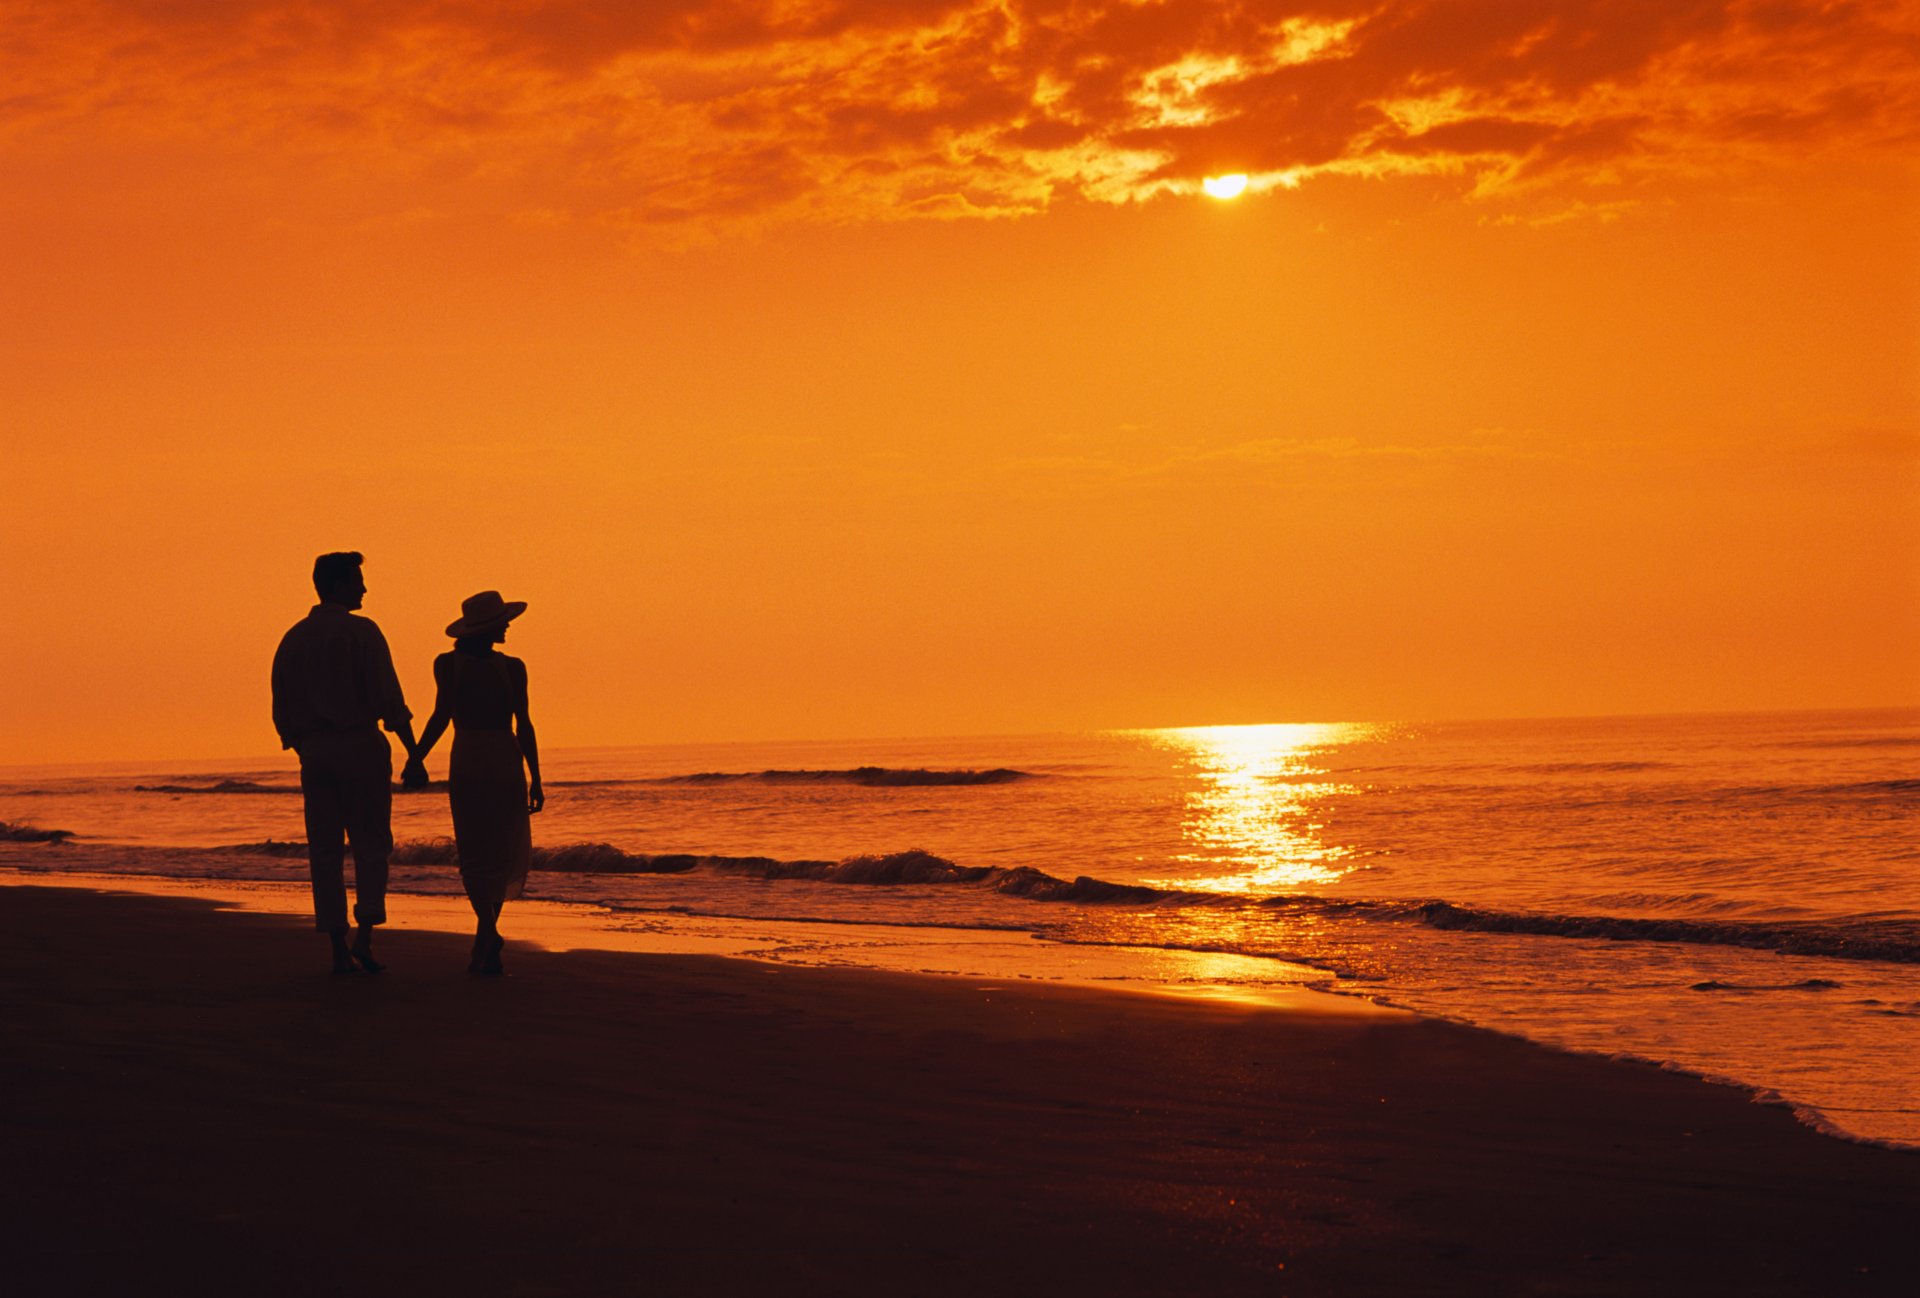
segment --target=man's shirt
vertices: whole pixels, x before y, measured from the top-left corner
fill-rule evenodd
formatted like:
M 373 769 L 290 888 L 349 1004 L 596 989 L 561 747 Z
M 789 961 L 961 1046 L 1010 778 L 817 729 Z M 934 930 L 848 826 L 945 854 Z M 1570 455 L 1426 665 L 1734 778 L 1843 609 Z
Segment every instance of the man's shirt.
M 385 637 L 371 620 L 355 615 L 339 605 L 322 602 L 283 636 L 272 666 L 273 721 L 284 747 L 296 747 L 300 739 L 313 732 L 360 730 L 382 722 L 390 731 L 410 718 Z

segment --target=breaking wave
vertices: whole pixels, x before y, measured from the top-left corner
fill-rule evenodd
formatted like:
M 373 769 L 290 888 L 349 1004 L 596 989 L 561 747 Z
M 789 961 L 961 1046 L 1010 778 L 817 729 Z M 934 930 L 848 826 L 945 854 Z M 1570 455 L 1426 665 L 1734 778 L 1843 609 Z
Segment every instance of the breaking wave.
M 532 869 L 566 873 L 609 874 L 670 873 L 684 872 L 711 858 L 672 854 L 661 855 L 629 853 L 605 843 L 577 843 L 531 849 Z M 458 866 L 456 841 L 449 837 L 396 841 L 389 855 L 390 864 Z M 230 845 L 212 850 L 228 854 L 304 860 L 308 852 L 305 841 L 268 839 L 262 842 Z
M 1286 894 L 1254 901 L 1264 910 L 1388 922 L 1410 922 L 1441 930 L 1730 946 L 1774 951 L 1782 954 L 1920 964 L 1920 921 L 1853 919 L 1765 922 L 1679 918 L 1557 915 L 1482 909 L 1440 900 L 1408 901 L 1359 900 Z M 873 886 L 894 884 L 971 885 L 1034 901 L 1169 906 L 1241 906 L 1254 898 L 1114 883 L 1085 875 L 1068 881 L 1029 867 L 966 867 L 927 852 L 915 850 L 880 856 L 859 856 L 837 861 L 781 861 L 768 858 L 692 858 L 693 866 L 772 880 L 793 879 Z
M 1416 924 L 1441 931 L 1739 947 L 1794 956 L 1920 964 L 1920 920 L 1854 917 L 1812 920 L 1756 921 L 1711 918 L 1557 914 L 1489 909 L 1442 900 L 1381 900 L 1286 894 L 1262 898 L 1119 883 L 1083 875 L 1067 880 L 1031 867 L 967 866 L 922 850 L 824 860 L 626 851 L 603 842 L 535 847 L 531 867 L 537 871 L 591 875 L 682 874 L 696 871 L 768 881 L 800 881 L 849 886 L 967 886 L 1035 902 L 1171 907 L 1253 907 L 1264 914 L 1394 924 Z M 458 865 L 458 851 L 451 837 L 397 842 L 389 859 L 400 865 Z M 304 856 L 305 844 L 270 840 L 221 850 L 284 857 Z
M 1068 882 L 1032 868 L 968 867 L 917 849 L 881 855 L 862 855 L 836 860 L 786 860 L 757 856 L 629 853 L 602 842 L 534 848 L 531 868 L 552 872 L 590 874 L 683 873 L 696 870 L 772 881 L 797 880 L 846 885 L 977 885 L 993 891 L 1034 900 L 1092 903 L 1111 902 L 1149 903 L 1199 899 L 1200 895 L 1173 893 L 1148 887 L 1112 883 L 1084 876 Z M 451 838 L 398 843 L 389 859 L 396 864 L 458 864 L 457 846 Z
M 73 831 L 64 830 L 47 830 L 32 825 L 7 822 L 0 822 L 0 841 L 30 843 L 61 843 L 74 837 Z
M 1007 768 L 949 770 L 866 766 L 846 769 L 772 769 L 754 772 L 706 772 L 646 778 L 549 780 L 548 788 L 583 788 L 652 785 L 700 786 L 751 783 L 790 785 L 833 784 L 867 787 L 956 787 L 1006 784 L 1041 778 L 1034 773 Z M 299 795 L 299 785 L 232 778 L 204 784 L 167 783 L 134 785 L 134 792 L 179 795 Z M 422 787 L 427 790 L 444 791 L 447 786 L 443 779 Z M 417 792 L 395 785 L 396 792 Z
M 782 784 L 847 784 L 872 787 L 964 786 L 1001 784 L 1039 778 L 1031 773 L 1007 768 L 952 770 L 912 769 L 863 766 L 842 770 L 773 769 L 756 772 L 706 772 L 664 777 L 653 782 L 679 784 L 716 784 L 746 782 Z
M 591 842 L 532 848 L 531 869 L 563 873 L 606 874 L 676 873 L 694 868 L 698 858 L 686 855 L 664 855 L 629 853 L 605 843 Z M 441 838 L 404 841 L 396 844 L 389 860 L 394 864 L 458 865 L 457 843 L 451 838 Z
M 275 840 L 270 838 L 259 843 L 234 844 L 212 849 L 224 854 L 262 856 L 277 858 L 306 858 L 308 845 L 302 840 Z
M 856 856 L 836 861 L 781 861 L 768 858 L 707 858 L 714 868 L 770 880 L 793 879 L 868 886 L 961 884 L 979 886 L 995 892 L 1040 901 L 1152 904 L 1204 899 L 1204 895 L 1177 893 L 1140 885 L 1117 884 L 1083 875 L 1069 882 L 1030 867 L 963 866 L 939 856 L 916 849 L 898 853 Z
M 1241 899 L 1116 883 L 1084 875 L 1068 881 L 1029 867 L 964 866 L 920 849 L 831 860 L 783 860 L 770 857 L 672 853 L 636 853 L 598 842 L 532 848 L 532 870 L 578 874 L 678 874 L 697 870 L 769 881 L 796 880 L 849 885 L 970 885 L 1029 900 L 1059 902 L 1192 905 Z M 397 841 L 388 857 L 391 864 L 457 866 L 459 857 L 454 838 L 440 838 Z M 305 842 L 269 840 L 214 849 L 234 854 L 300 859 L 307 853 Z
M 1920 964 L 1920 921 L 1850 919 L 1768 922 L 1605 916 L 1577 916 L 1484 910 L 1440 900 L 1415 903 L 1358 903 L 1382 908 L 1383 917 L 1407 918 L 1441 930 L 1742 947 L 1798 956 Z
M 1710 980 L 1690 984 L 1690 990 L 1703 992 L 1716 991 L 1763 992 L 1800 990 L 1815 991 L 1835 990 L 1843 986 L 1839 982 L 1827 979 L 1809 978 L 1798 982 L 1783 984 L 1747 984 Z
M 159 784 L 159 785 L 134 785 L 135 792 L 178 794 L 297 794 L 301 791 L 298 785 L 278 785 L 238 779 L 228 779 L 209 785 Z

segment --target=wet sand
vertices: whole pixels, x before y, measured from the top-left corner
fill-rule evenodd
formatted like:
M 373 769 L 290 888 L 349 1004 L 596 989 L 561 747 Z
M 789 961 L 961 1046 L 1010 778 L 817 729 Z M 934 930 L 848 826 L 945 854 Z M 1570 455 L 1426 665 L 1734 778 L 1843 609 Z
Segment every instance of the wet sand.
M 507 979 L 469 977 L 464 936 L 410 927 L 383 936 L 384 976 L 329 976 L 323 941 L 297 916 L 227 911 L 205 898 L 0 887 L 5 1160 L 0 1213 L 10 1292 L 489 1294 L 637 1293 L 1900 1294 L 1919 1292 L 1920 1156 L 1840 1143 L 1737 1091 L 1644 1067 L 1561 1054 L 1496 1035 L 1404 1017 L 1322 1014 L 1028 984 L 781 966 L 708 956 L 510 949 Z

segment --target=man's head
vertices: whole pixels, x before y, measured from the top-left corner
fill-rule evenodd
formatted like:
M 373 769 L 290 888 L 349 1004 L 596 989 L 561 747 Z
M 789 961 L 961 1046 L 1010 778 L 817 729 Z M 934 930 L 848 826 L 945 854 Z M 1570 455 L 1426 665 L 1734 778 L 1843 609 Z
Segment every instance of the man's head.
M 322 601 L 340 605 L 350 610 L 361 607 L 366 588 L 362 575 L 363 556 L 357 552 L 334 552 L 320 555 L 314 563 L 313 582 L 316 592 Z

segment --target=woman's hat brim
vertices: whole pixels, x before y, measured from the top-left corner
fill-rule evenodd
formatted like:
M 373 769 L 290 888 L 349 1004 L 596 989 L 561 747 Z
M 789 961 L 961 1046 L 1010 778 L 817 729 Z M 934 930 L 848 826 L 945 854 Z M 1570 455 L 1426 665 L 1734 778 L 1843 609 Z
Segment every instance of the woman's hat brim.
M 469 622 L 463 617 L 448 625 L 444 634 L 456 639 L 501 628 L 526 610 L 529 605 L 524 601 L 506 601 L 499 614 L 481 621 Z

